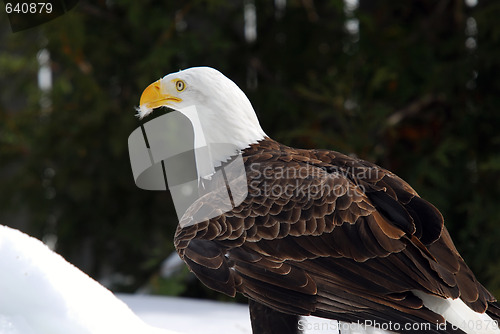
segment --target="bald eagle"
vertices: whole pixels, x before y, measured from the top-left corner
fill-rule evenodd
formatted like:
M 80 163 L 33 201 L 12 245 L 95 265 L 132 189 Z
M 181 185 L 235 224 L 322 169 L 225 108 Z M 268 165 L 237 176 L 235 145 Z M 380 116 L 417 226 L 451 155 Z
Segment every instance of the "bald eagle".
M 479 283 L 456 249 L 446 228 L 441 213 L 398 176 L 372 163 L 330 150 L 291 148 L 271 139 L 262 129 L 250 101 L 237 85 L 218 71 L 207 67 L 195 67 L 167 75 L 146 88 L 140 99 L 139 115 L 142 119 L 161 106 L 180 111 L 193 105 L 206 105 L 208 111 L 199 113 L 199 119 L 205 130 L 204 135 L 209 142 L 232 143 L 226 150 L 218 148 L 210 152 L 213 165 L 219 166 L 236 154 L 241 154 L 244 164 L 248 192 L 243 200 L 229 210 L 219 210 L 218 193 L 207 192 L 194 202 L 180 219 L 174 242 L 178 253 L 198 279 L 210 288 L 230 296 L 240 293 L 249 297 L 253 333 L 296 333 L 300 328 L 299 316 L 311 315 L 347 322 L 381 326 L 395 332 L 440 333 L 500 333 L 496 325 L 500 318 L 500 310 L 493 295 Z M 191 218 L 200 211 L 216 213 L 204 220 L 193 223 Z

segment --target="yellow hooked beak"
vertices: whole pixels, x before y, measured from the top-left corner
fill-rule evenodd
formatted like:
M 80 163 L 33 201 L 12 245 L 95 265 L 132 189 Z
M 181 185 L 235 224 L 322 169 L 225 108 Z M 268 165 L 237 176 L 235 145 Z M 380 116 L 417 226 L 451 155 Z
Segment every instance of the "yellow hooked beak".
M 154 109 L 163 106 L 171 106 L 173 102 L 180 102 L 183 100 L 178 97 L 171 95 L 167 93 L 162 93 L 161 88 L 161 80 L 158 80 L 147 87 L 142 94 L 140 100 L 140 108 Z

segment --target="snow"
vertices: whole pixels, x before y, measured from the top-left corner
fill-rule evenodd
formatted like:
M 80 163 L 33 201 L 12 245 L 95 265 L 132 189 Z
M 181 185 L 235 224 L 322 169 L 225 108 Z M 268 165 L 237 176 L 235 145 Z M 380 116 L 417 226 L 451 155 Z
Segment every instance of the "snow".
M 0 334 L 8 334 L 102 334 L 113 333 L 128 334 L 141 333 L 154 334 L 173 334 L 173 332 L 156 329 L 146 324 L 108 290 L 52 251 L 40 241 L 12 228 L 0 225 Z
M 162 328 L 166 328 L 187 334 L 197 334 L 201 333 L 208 334 L 252 334 L 248 308 L 248 305 L 185 298 L 142 295 L 130 295 L 118 294 L 118 297 L 122 300 L 141 318 L 150 325 Z

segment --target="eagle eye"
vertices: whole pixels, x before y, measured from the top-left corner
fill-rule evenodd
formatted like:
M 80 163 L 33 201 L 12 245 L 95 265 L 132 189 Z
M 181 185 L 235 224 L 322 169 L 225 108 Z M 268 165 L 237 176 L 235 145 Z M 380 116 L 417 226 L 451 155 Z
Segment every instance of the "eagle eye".
M 184 90 L 185 89 L 185 85 L 184 81 L 180 80 L 177 80 L 175 83 L 177 91 L 180 92 Z

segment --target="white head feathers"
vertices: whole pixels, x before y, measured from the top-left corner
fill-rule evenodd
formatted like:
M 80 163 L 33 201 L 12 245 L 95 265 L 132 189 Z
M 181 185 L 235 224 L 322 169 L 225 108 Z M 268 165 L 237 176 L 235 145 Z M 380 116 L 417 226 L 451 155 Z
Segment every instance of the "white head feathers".
M 263 139 L 266 135 L 260 125 L 252 105 L 244 93 L 235 83 L 213 68 L 207 67 L 195 67 L 169 74 L 149 86 L 141 96 L 140 106 L 138 110 L 140 119 L 151 113 L 154 108 L 165 106 L 182 112 L 184 108 L 192 106 L 203 106 L 203 112 L 199 112 L 198 116 L 203 127 L 207 141 L 211 143 L 224 143 L 233 144 L 241 150 Z M 217 159 L 221 159 L 220 155 Z

